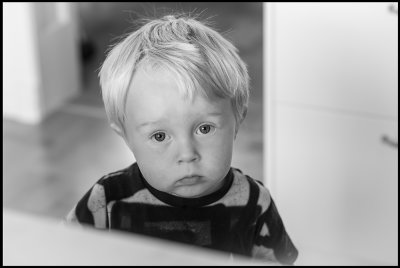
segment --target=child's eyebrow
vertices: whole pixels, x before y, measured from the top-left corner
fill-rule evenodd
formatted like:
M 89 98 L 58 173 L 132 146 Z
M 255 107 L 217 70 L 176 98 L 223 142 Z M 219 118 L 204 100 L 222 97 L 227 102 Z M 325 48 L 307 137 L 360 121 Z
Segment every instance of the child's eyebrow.
M 219 117 L 223 115 L 223 113 L 221 112 L 210 112 L 206 114 L 205 117 Z
M 137 127 L 138 129 L 141 128 L 153 125 L 155 125 L 163 121 L 164 120 L 158 120 L 154 121 L 144 122 L 138 125 Z
M 148 126 L 155 125 L 162 123 L 162 122 L 166 120 L 163 118 L 158 120 L 145 122 L 141 123 L 137 126 L 137 129 L 143 128 Z M 206 114 L 205 113 L 204 117 L 220 117 L 224 114 L 221 112 L 210 112 Z

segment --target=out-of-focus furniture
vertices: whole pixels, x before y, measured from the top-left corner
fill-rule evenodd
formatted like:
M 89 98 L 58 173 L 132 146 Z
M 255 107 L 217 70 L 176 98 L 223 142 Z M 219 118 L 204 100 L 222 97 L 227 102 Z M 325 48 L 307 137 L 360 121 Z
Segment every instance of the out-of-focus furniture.
M 340 256 L 335 264 L 321 258 L 319 264 L 382 265 L 394 265 L 398 263 L 398 63 L 398 16 L 390 3 L 266 3 L 265 45 L 266 117 L 266 181 L 289 233 L 300 251 L 298 264 L 318 264 L 314 256 L 318 250 L 322 254 Z
M 213 251 L 138 235 L 131 234 L 124 232 L 106 232 L 89 228 L 67 226 L 53 219 L 23 213 L 5 209 L 3 213 L 3 265 L 133 265 L 181 265 L 185 266 L 192 265 L 266 265 L 262 263 L 238 257 L 233 258 L 228 255 Z

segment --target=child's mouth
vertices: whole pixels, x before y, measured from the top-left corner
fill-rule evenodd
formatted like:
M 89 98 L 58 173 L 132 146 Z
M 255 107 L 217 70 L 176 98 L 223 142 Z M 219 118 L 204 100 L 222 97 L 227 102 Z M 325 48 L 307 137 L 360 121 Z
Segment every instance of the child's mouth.
M 200 182 L 202 177 L 197 175 L 190 175 L 192 176 L 188 176 L 181 178 L 183 179 L 178 180 L 178 185 L 184 186 L 188 186 L 196 184 Z

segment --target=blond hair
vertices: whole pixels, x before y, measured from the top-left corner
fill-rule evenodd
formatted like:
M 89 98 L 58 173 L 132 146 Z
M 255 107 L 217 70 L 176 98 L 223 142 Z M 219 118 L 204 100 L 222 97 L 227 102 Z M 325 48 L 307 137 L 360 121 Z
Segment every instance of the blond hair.
M 192 98 L 195 93 L 199 93 L 209 97 L 214 96 L 230 99 L 235 116 L 237 126 L 246 116 L 249 93 L 249 78 L 246 65 L 241 59 L 235 46 L 215 30 L 196 19 L 183 15 L 168 15 L 158 19 L 151 20 L 119 42 L 111 49 L 99 72 L 100 82 L 104 104 L 109 121 L 120 129 L 125 134 L 124 124 L 125 120 L 125 109 L 127 94 L 134 73 L 141 66 L 149 66 L 153 68 L 166 68 L 174 73 L 178 86 L 178 90 L 184 95 Z

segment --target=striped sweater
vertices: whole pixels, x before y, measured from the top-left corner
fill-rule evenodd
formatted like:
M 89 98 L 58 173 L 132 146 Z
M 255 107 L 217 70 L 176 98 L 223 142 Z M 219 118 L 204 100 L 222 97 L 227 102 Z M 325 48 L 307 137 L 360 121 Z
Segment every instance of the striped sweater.
M 245 175 L 238 169 L 231 168 L 224 180 L 223 186 L 215 192 L 199 198 L 183 198 L 159 191 L 149 185 L 140 172 L 138 165 L 134 163 L 130 167 L 103 177 L 87 192 L 66 217 L 66 222 L 90 225 L 100 229 L 114 229 L 176 241 L 256 258 L 261 258 L 267 261 L 285 264 L 293 264 L 297 257 L 298 253 L 286 231 L 280 216 L 267 188 L 260 182 Z

